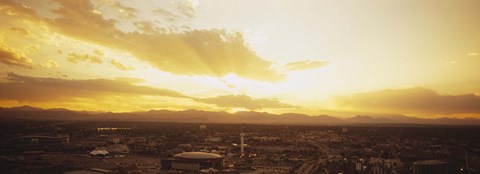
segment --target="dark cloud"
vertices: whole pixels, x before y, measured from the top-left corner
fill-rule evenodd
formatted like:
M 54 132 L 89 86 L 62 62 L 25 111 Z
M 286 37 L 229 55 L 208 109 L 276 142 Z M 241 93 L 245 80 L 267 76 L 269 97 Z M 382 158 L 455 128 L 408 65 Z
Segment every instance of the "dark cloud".
M 456 95 L 442 95 L 428 89 L 420 88 L 411 88 L 407 89 L 393 89 L 371 92 L 357 94 L 350 96 L 337 97 L 336 100 L 340 106 L 364 110 L 389 112 L 406 113 L 445 114 L 463 114 L 480 113 L 480 96 L 474 94 Z
M 91 79 L 87 80 L 72 80 L 56 78 L 45 78 L 24 76 L 13 73 L 8 73 L 6 78 L 7 82 L 0 83 L 0 100 L 14 100 L 22 102 L 26 101 L 31 102 L 52 101 L 64 99 L 67 100 L 78 97 L 83 98 L 95 98 L 105 96 L 137 96 L 142 95 L 161 96 L 187 98 L 191 98 L 173 90 L 155 88 L 151 87 L 135 85 L 126 80 Z
M 32 66 L 31 64 L 32 60 L 33 59 L 28 58 L 24 53 L 19 50 L 16 49 L 0 43 L 0 63 L 2 63 L 7 65 L 18 66 L 16 67 L 31 68 Z
M 285 65 L 285 66 L 287 69 L 292 71 L 305 70 L 318 68 L 326 65 L 327 63 L 328 62 L 312 61 L 306 60 L 304 61 L 292 62 Z
M 253 98 L 249 96 L 243 95 L 225 95 L 223 96 L 219 96 L 211 98 L 196 99 L 197 101 L 205 103 L 212 104 L 216 105 L 220 107 L 235 108 L 247 108 L 245 109 L 255 110 L 269 108 L 291 108 L 295 107 L 287 104 L 286 104 L 274 99 L 259 99 Z

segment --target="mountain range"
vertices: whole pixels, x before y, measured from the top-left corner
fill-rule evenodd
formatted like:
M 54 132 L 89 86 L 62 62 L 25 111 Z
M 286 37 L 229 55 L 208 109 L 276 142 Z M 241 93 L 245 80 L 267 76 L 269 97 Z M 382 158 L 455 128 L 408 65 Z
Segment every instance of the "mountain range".
M 401 115 L 395 115 L 376 117 L 365 115 L 359 115 L 349 118 L 342 118 L 326 115 L 309 116 L 309 115 L 295 113 L 275 114 L 260 112 L 249 111 L 232 113 L 224 112 L 218 112 L 198 110 L 185 110 L 181 111 L 163 110 L 153 110 L 141 112 L 122 112 L 120 113 L 104 112 L 75 111 L 63 108 L 45 109 L 37 108 L 29 106 L 21 106 L 19 107 L 6 108 L 0 107 L 0 120 L 59 120 L 82 121 L 100 120 L 105 121 L 137 121 L 160 122 L 198 123 L 231 123 L 238 124 L 242 123 L 249 124 L 272 124 L 295 125 L 336 125 L 359 124 L 418 124 L 441 125 L 480 125 L 480 119 L 470 118 L 447 118 L 449 117 L 431 119 L 412 117 Z

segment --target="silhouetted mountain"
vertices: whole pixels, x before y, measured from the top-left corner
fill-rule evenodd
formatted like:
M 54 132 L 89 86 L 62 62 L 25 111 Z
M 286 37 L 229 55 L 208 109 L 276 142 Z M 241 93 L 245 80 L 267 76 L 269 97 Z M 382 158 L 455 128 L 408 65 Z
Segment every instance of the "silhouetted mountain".
M 33 107 L 31 106 L 26 105 L 22 106 L 9 108 L 1 108 L 0 111 L 7 110 L 22 111 L 42 111 L 43 109 Z
M 152 110 L 144 112 L 125 112 L 121 113 L 107 112 L 74 111 L 62 108 L 48 109 L 42 109 L 29 106 L 20 106 L 22 107 L 0 108 L 0 119 L 21 120 L 70 120 L 74 121 L 85 120 L 125 121 L 171 122 L 194 123 L 234 123 L 257 124 L 279 124 L 302 125 L 310 125 L 369 124 L 434 124 L 457 125 L 480 125 L 480 119 L 468 118 L 464 119 L 448 118 L 426 119 L 399 115 L 380 117 L 374 117 L 366 115 L 360 115 L 350 118 L 343 119 L 325 115 L 311 116 L 303 114 L 293 113 L 287 113 L 278 115 L 264 112 L 254 112 L 254 111 L 230 113 L 224 112 L 217 112 L 198 110 L 173 111 L 169 110 Z
M 363 116 L 359 115 L 345 120 L 351 123 L 362 124 L 422 124 L 445 125 L 480 125 L 480 119 L 468 118 L 461 119 L 455 118 L 446 118 L 448 117 L 431 119 L 424 118 L 410 117 L 402 115 L 394 115 L 382 117 Z
M 388 118 L 383 117 L 379 117 L 375 118 L 370 116 L 365 116 L 359 115 L 351 118 L 349 118 L 347 120 L 348 122 L 364 124 L 370 124 L 377 123 L 375 124 L 382 123 L 395 123 L 397 122 Z

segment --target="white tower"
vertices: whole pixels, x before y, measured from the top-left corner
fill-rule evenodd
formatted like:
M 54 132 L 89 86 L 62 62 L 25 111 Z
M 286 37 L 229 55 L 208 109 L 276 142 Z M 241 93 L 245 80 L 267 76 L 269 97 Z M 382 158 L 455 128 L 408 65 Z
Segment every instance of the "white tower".
M 241 142 L 240 143 L 241 153 L 242 157 L 244 153 L 244 145 L 245 147 L 244 141 L 244 137 L 245 135 L 243 131 L 240 133 L 240 138 Z

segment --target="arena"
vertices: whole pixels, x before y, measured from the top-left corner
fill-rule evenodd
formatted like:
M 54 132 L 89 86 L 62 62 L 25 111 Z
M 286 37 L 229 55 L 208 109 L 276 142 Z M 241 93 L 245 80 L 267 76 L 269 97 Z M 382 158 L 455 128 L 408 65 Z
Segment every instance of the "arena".
M 174 157 L 170 159 L 166 159 L 161 161 L 162 169 L 167 170 L 173 170 L 194 171 L 198 171 L 204 169 L 211 169 L 209 168 L 217 169 L 221 169 L 224 165 L 224 157 L 218 154 L 201 152 L 185 152 L 178 154 L 174 155 Z

